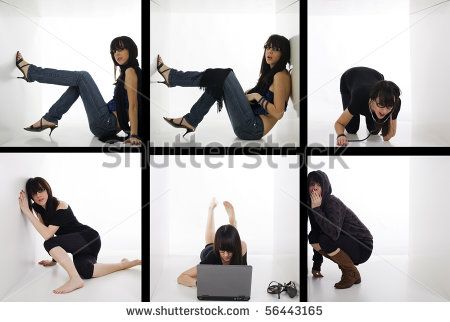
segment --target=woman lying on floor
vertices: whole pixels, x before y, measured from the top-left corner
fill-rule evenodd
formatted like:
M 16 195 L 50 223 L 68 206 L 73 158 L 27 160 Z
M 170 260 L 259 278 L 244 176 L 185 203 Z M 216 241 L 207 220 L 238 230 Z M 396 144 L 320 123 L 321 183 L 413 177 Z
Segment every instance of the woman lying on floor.
M 231 203 L 226 200 L 223 204 L 229 218 L 229 224 L 221 226 L 215 232 L 214 217 L 214 210 L 217 205 L 216 199 L 213 198 L 209 208 L 205 236 L 205 247 L 201 252 L 200 256 L 201 264 L 224 265 L 247 265 L 247 246 L 245 242 L 241 240 L 238 232 L 236 228 L 236 222 L 234 209 Z M 194 266 L 181 274 L 177 279 L 178 283 L 187 286 L 192 287 L 196 286 L 197 278 L 197 267 Z

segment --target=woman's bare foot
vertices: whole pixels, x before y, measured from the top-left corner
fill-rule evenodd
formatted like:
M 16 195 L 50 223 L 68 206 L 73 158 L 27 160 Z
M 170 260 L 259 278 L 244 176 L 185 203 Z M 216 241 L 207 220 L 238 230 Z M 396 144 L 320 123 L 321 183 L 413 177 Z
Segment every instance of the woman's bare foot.
M 232 226 L 236 227 L 236 223 L 234 207 L 232 205 L 229 201 L 224 201 L 223 204 L 227 213 L 229 217 L 229 222 Z
M 23 58 L 22 54 L 18 51 L 17 50 L 16 57 L 16 64 L 17 66 L 17 62 L 21 60 L 22 58 L 22 60 L 18 65 L 19 70 L 22 72 L 26 80 L 27 78 L 28 80 L 28 75 L 29 63 L 23 59 Z
M 168 81 L 169 80 L 170 68 L 166 65 L 164 63 L 160 55 L 158 55 L 157 58 L 157 69 L 158 71 L 163 77 L 166 85 L 170 87 L 170 85 Z
M 53 289 L 53 293 L 58 294 L 63 294 L 71 292 L 84 286 L 84 283 L 80 276 L 76 277 L 74 277 L 70 278 L 67 282 L 58 288 L 54 290 Z
M 32 127 L 37 128 L 42 126 L 40 125 L 45 126 L 56 126 L 56 124 L 48 121 L 43 118 L 39 120 L 32 125 Z M 42 124 L 41 122 L 42 120 Z
M 141 265 L 142 261 L 140 259 L 136 259 L 131 261 L 125 258 L 121 260 L 122 266 L 123 264 L 123 269 L 128 269 L 138 265 Z

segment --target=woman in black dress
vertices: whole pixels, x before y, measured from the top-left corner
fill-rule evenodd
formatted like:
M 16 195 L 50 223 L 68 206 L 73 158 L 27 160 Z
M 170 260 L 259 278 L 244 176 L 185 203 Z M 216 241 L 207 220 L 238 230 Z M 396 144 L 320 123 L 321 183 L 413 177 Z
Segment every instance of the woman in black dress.
M 57 294 L 69 293 L 84 286 L 83 280 L 106 275 L 121 270 L 127 269 L 142 263 L 140 259 L 130 261 L 123 258 L 121 262 L 108 264 L 97 263 L 97 257 L 101 247 L 100 237 L 97 231 L 86 225 L 81 224 L 74 215 L 70 206 L 65 202 L 53 197 L 51 188 L 47 181 L 41 177 L 29 178 L 26 184 L 26 193 L 22 190 L 19 195 L 19 203 L 21 211 L 29 220 L 41 236 L 45 239 L 44 247 L 53 259 L 39 261 L 39 264 L 46 267 L 59 263 L 69 275 L 69 279 L 65 284 L 52 291 Z M 73 254 L 73 260 L 69 257 L 68 253 Z

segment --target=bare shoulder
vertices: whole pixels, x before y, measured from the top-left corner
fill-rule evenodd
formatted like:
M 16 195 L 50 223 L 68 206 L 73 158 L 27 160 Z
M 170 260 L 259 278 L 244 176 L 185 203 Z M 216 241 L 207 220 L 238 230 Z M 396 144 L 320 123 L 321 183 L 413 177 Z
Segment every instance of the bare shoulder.
M 287 70 L 282 70 L 284 71 L 277 72 L 274 76 L 274 81 L 289 82 L 290 82 L 291 76 Z
M 137 80 L 137 74 L 134 68 L 130 67 L 125 70 L 125 77 L 128 78 L 136 78 Z
M 68 204 L 67 203 L 63 201 L 59 201 L 59 203 L 57 209 L 57 210 L 62 209 L 66 209 L 68 208 Z

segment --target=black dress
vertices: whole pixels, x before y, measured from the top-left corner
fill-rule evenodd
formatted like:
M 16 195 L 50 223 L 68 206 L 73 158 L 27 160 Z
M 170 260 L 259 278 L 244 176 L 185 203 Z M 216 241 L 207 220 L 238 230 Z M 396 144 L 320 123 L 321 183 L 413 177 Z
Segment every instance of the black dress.
M 45 226 L 53 225 L 59 227 L 54 236 L 44 242 L 44 247 L 47 252 L 56 247 L 60 246 L 68 253 L 72 253 L 74 264 L 80 276 L 84 279 L 88 279 L 92 277 L 95 263 L 97 262 L 97 257 L 101 247 L 100 237 L 97 231 L 86 225 L 81 224 L 74 215 L 70 206 L 66 209 L 59 209 L 55 211 L 48 211 L 35 203 L 31 206 L 41 216 Z

